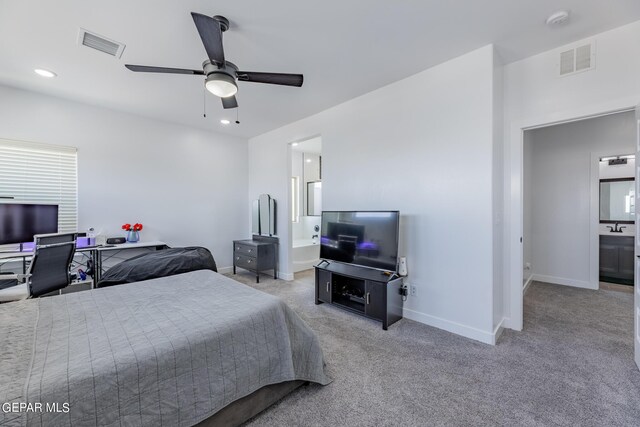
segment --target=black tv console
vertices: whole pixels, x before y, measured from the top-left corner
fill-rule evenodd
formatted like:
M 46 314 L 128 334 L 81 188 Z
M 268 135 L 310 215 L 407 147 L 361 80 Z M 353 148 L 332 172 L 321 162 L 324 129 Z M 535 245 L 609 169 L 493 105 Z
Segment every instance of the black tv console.
M 370 268 L 345 264 L 337 262 L 321 261 L 315 268 L 315 304 L 328 303 L 357 314 L 381 321 L 384 331 L 389 326 L 402 318 L 402 308 L 403 304 L 402 289 L 403 284 L 402 279 L 394 273 L 386 274 L 382 271 Z

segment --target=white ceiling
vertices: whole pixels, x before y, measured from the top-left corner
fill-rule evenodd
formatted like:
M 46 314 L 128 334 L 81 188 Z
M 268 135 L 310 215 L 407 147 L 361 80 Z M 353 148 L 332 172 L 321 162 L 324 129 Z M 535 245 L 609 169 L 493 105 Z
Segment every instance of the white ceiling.
M 640 19 L 640 1 L 636 0 L 413 0 L 327 0 L 319 1 L 283 0 L 180 0 L 121 0 L 99 1 L 77 0 L 0 0 L 0 83 L 155 118 L 244 137 L 251 137 L 313 114 L 487 44 L 495 42 L 505 62 L 509 62 Z M 124 68 L 125 63 L 199 69 L 206 55 L 190 15 L 191 11 L 212 15 L 222 14 L 232 22 L 224 40 L 226 57 L 244 70 L 303 73 L 305 80 L 303 88 L 296 88 L 239 82 L 240 125 L 234 124 L 235 110 L 223 110 L 218 99 L 207 93 L 207 119 L 203 118 L 203 78 L 198 76 L 132 73 Z M 123 56 L 119 59 L 76 45 L 79 26 L 126 44 Z M 560 7 L 572 11 L 571 24 L 555 30 L 545 27 L 545 18 Z M 32 73 L 36 67 L 54 70 L 60 76 L 46 80 Z M 218 121 L 226 116 L 233 123 L 224 127 Z

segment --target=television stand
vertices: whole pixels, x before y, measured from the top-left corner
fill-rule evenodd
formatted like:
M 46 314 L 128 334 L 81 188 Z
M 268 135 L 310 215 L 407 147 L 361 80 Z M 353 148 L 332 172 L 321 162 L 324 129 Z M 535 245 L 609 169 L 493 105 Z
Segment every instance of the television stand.
M 402 308 L 403 304 L 402 295 L 403 279 L 394 273 L 386 274 L 382 271 L 370 268 L 322 260 L 315 268 L 315 304 L 328 303 L 350 312 L 381 321 L 383 330 L 402 318 Z

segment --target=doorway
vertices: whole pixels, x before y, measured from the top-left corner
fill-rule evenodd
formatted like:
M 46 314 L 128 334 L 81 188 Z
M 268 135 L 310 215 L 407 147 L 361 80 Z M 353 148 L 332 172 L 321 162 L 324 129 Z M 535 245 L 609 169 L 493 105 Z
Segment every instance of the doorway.
M 322 203 L 322 141 L 320 136 L 290 144 L 291 154 L 290 197 L 291 202 L 289 216 L 291 227 L 290 252 L 291 272 L 296 273 L 310 269 L 319 262 L 320 254 L 321 221 Z
M 635 155 L 628 152 L 621 154 L 610 154 L 599 159 L 599 272 L 600 288 L 625 292 L 633 289 L 634 283 L 634 257 L 635 215 Z
M 634 208 L 635 184 L 635 155 L 636 121 L 631 111 L 528 130 L 524 131 L 523 156 L 523 272 L 524 292 L 532 281 L 598 290 L 601 277 L 625 279 L 628 284 L 633 285 L 633 237 L 635 233 Z M 606 196 L 608 205 L 600 203 Z

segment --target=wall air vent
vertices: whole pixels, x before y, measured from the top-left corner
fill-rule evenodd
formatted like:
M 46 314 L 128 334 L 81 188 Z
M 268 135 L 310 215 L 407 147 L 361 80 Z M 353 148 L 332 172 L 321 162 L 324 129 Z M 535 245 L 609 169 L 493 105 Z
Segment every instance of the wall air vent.
M 559 61 L 559 72 L 560 76 L 565 76 L 585 71 L 591 70 L 595 68 L 595 43 L 593 42 L 575 47 L 570 49 L 561 51 Z
M 124 44 L 106 38 L 95 33 L 90 32 L 84 29 L 80 28 L 78 36 L 78 44 L 84 46 L 91 48 L 118 58 L 120 58 L 124 50 L 125 46 Z

